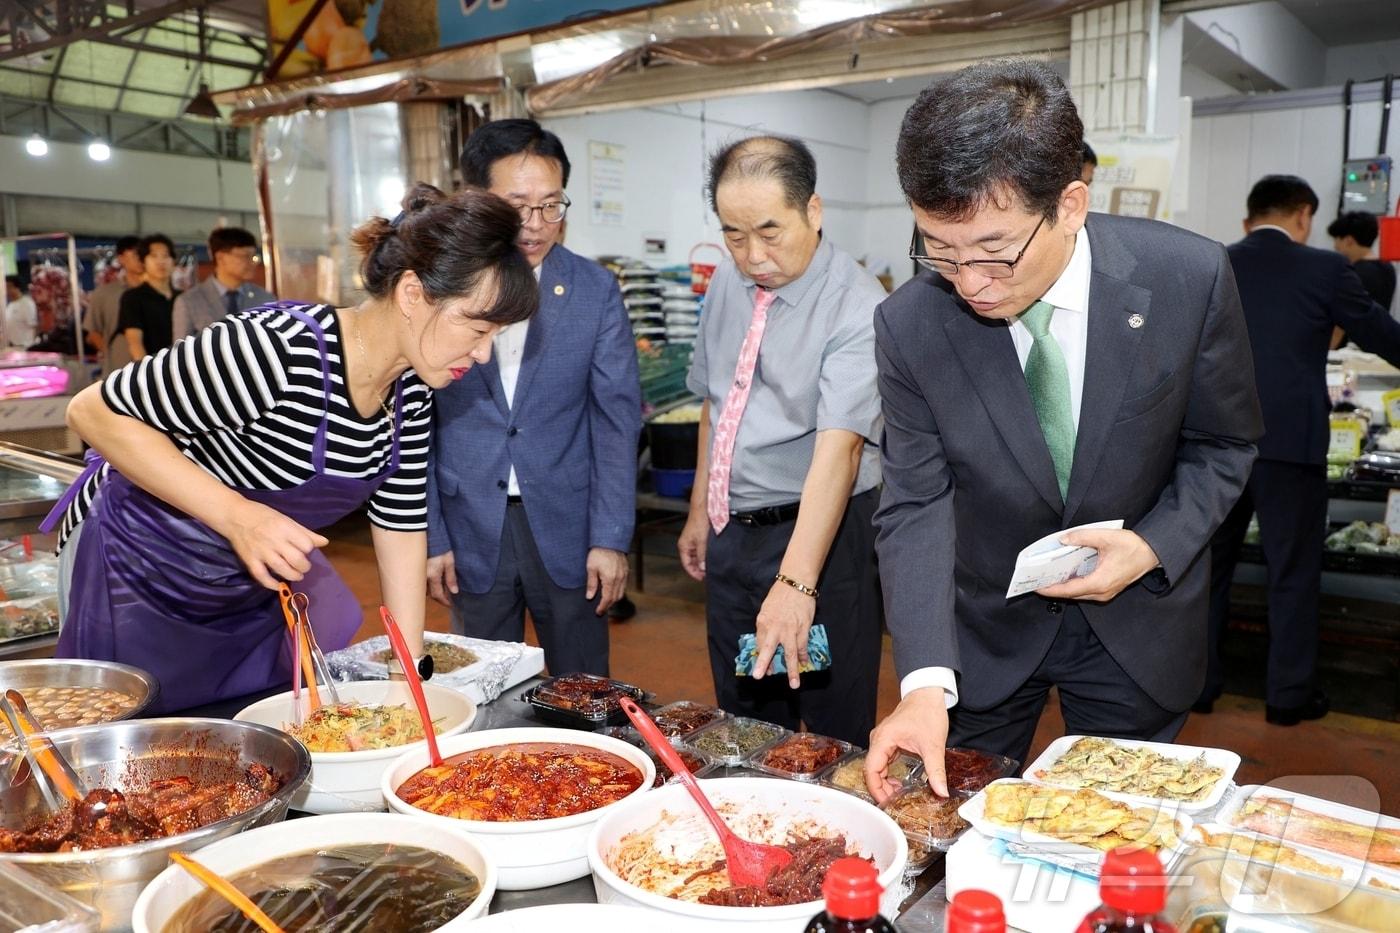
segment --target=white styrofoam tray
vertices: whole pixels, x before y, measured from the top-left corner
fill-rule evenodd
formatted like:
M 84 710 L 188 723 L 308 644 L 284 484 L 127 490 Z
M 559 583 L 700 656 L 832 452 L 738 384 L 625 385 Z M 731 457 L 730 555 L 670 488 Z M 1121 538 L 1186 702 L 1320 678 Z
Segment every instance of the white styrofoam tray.
M 960 807 L 957 813 L 982 834 L 1027 846 L 1045 854 L 1048 860 L 1056 861 L 1096 875 L 1105 852 L 1088 846 L 1067 842 L 1056 837 L 1035 832 L 1019 826 L 1005 826 L 988 819 L 985 814 L 986 794 L 986 790 L 979 792 Z M 1174 802 L 1160 800 L 1145 802 L 1140 798 L 1106 791 L 1094 791 L 1105 797 L 1138 809 L 1157 808 L 1160 818 L 1175 820 L 1178 846 L 1159 850 L 1164 869 L 1168 871 L 1189 848 L 1188 835 L 1194 823 Z M 1030 783 L 1044 788 L 1052 785 L 1012 778 L 994 781 L 988 788 L 1001 785 Z
M 1126 748 L 1147 748 L 1169 758 L 1189 761 L 1203 755 L 1207 764 L 1222 769 L 1223 773 L 1208 797 L 1196 802 L 1170 801 L 1148 796 L 1104 791 L 1109 794 L 1146 805 L 1168 802 L 1175 804 L 1179 809 L 1191 813 L 1196 813 L 1211 809 L 1219 805 L 1241 763 L 1241 755 L 1225 749 L 1124 739 L 1110 739 L 1115 743 Z M 1052 742 L 1039 757 L 1023 770 L 1024 779 L 1043 784 L 1055 783 L 1038 777 L 1036 772 L 1043 770 L 1048 771 L 1055 762 L 1068 753 L 1075 742 L 1088 736 L 1078 735 L 1066 735 Z
M 1349 822 L 1370 830 L 1383 829 L 1400 833 L 1400 819 L 1321 798 L 1274 787 L 1259 785 L 1247 785 L 1240 788 L 1220 810 L 1213 822 L 1238 830 L 1235 821 L 1240 811 L 1255 795 L 1285 801 L 1301 809 Z M 1321 851 L 1335 859 L 1344 859 L 1362 866 L 1368 870 L 1380 872 L 1383 880 L 1389 883 L 1400 883 L 1400 864 L 1388 865 L 1355 858 L 1326 850 Z M 1300 845 L 1292 839 L 1282 838 L 1291 845 Z M 1267 834 L 1261 834 L 1275 839 L 1280 838 Z M 1316 846 L 1302 845 L 1315 850 Z
M 1342 872 L 1341 880 L 1354 885 L 1373 875 L 1390 884 L 1400 885 L 1400 876 L 1383 870 L 1371 869 L 1361 861 L 1307 845 L 1280 839 L 1235 826 L 1212 822 L 1195 824 L 1188 838 L 1193 845 L 1202 847 L 1200 833 L 1225 834 L 1284 846 L 1323 864 L 1335 867 Z M 1262 864 L 1267 861 L 1261 854 L 1249 856 L 1251 861 Z M 1294 871 L 1307 873 L 1305 869 L 1296 866 L 1279 864 L 1279 866 Z M 1246 857 L 1241 853 L 1230 851 L 1238 857 Z

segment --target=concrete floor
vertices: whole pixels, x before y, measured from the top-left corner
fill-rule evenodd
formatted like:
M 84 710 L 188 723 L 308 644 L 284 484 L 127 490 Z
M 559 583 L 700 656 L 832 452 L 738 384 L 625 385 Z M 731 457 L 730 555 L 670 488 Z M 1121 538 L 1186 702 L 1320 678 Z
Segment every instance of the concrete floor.
M 1237 780 L 1241 784 L 1277 782 L 1288 777 L 1300 789 L 1374 809 L 1379 804 L 1381 812 L 1400 815 L 1400 723 L 1340 713 L 1289 728 L 1266 725 L 1262 700 L 1227 693 L 1209 716 L 1191 715 L 1179 742 L 1232 749 L 1243 757 Z M 704 587 L 684 575 L 676 559 L 666 553 L 668 542 L 659 536 L 648 541 L 644 592 L 630 591 L 639 613 L 633 620 L 612 626 L 611 661 L 613 676 L 655 692 L 661 701 L 681 699 L 715 702 L 705 648 Z M 362 600 L 366 621 L 356 640 L 382 633 L 378 617 L 378 587 L 366 523 L 352 519 L 333 530 L 327 554 Z M 887 636 L 879 686 L 879 715 L 885 716 L 898 703 L 898 690 Z M 1033 757 L 1064 731 L 1054 700 L 1041 722 L 1032 751 Z M 449 626 L 446 609 L 429 602 L 428 629 L 445 632 Z M 1394 692 L 1394 684 L 1379 682 L 1376 689 Z

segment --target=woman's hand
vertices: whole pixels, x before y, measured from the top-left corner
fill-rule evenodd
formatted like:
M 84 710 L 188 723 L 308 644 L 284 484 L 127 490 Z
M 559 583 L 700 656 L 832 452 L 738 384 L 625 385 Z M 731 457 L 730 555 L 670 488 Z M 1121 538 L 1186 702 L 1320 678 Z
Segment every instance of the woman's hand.
M 328 539 L 308 529 L 274 509 L 244 498 L 230 513 L 220 532 L 226 537 L 252 577 L 269 590 L 277 590 L 281 581 L 299 582 L 312 567 L 308 556 L 314 549 L 327 546 Z

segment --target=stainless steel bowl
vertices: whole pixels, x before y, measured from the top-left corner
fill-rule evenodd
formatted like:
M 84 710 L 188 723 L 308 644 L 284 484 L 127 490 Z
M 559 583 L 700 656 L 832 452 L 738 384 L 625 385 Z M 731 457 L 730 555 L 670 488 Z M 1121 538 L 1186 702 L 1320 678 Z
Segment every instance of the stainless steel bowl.
M 116 719 L 121 720 L 136 718 L 155 700 L 159 691 L 159 684 L 152 675 L 138 668 L 113 662 L 67 659 L 38 659 L 0 662 L 0 692 L 12 688 L 23 694 L 29 689 L 48 686 L 65 687 L 85 687 L 114 690 L 136 698 L 137 705 Z
M 0 860 L 23 868 L 50 885 L 101 911 L 103 930 L 129 930 L 132 908 L 143 887 L 169 864 L 170 851 L 189 852 L 252 827 L 281 821 L 286 815 L 289 799 L 309 777 L 310 755 L 301 744 L 281 731 L 257 724 L 216 719 L 166 718 L 127 721 L 53 731 L 49 736 L 90 788 L 138 789 L 157 779 L 185 774 L 206 780 L 227 779 L 253 763 L 263 764 L 285 781 L 273 798 L 244 813 L 177 836 L 108 849 L 79 852 L 42 854 L 0 854 Z M 0 825 L 18 828 L 45 810 L 39 791 L 32 780 L 0 793 Z M 4 773 L 3 752 L 0 752 L 0 773 Z

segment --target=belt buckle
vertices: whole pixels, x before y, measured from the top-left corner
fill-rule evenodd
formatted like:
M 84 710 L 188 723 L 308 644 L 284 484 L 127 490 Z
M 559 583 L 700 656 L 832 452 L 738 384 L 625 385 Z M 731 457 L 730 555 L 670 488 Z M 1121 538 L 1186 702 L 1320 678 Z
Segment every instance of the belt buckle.
M 731 521 L 744 526 L 754 526 L 758 524 L 754 516 L 754 512 L 731 512 Z

